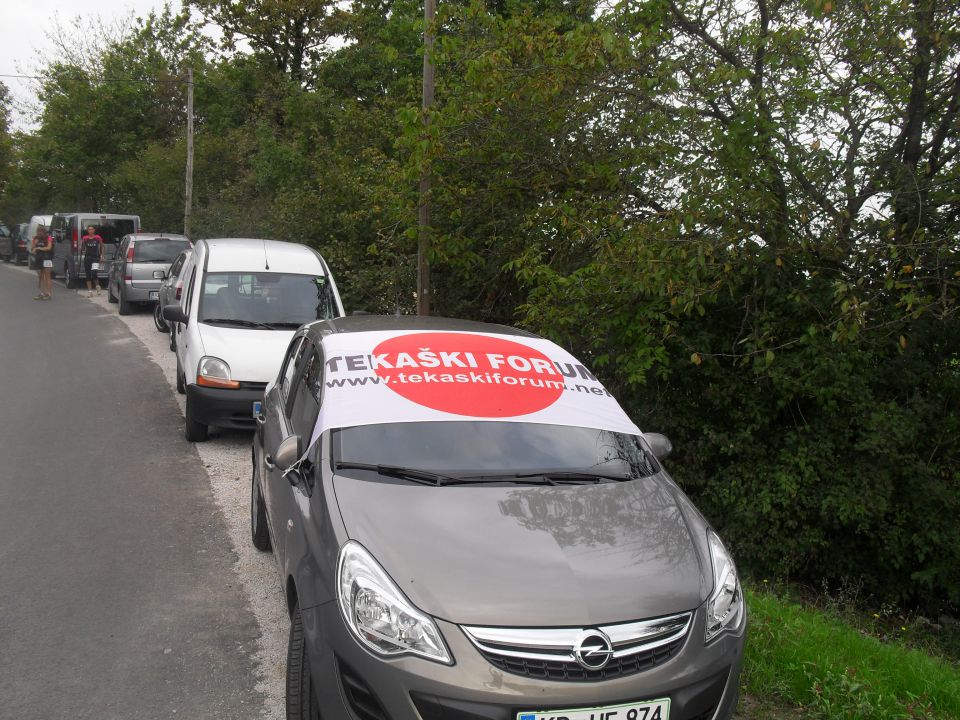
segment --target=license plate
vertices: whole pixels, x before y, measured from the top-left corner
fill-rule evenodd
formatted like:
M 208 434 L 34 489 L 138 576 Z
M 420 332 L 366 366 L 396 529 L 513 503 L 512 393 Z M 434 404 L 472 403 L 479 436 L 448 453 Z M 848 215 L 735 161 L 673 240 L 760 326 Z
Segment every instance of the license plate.
M 253 401 L 253 406 L 252 415 L 256 418 L 261 413 L 262 403 L 261 401 Z
M 159 291 L 149 291 L 149 299 L 152 300 L 157 300 L 159 296 Z
M 669 698 L 610 706 L 562 710 L 538 711 L 526 711 L 517 713 L 516 720 L 669 720 L 670 702 Z

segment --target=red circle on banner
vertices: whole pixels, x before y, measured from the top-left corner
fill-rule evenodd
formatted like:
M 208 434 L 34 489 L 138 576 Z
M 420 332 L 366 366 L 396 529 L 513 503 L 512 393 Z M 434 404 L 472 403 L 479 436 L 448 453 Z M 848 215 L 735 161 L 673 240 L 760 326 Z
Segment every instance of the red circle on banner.
M 393 337 L 380 343 L 372 352 L 379 359 L 375 371 L 390 389 L 408 400 L 428 408 L 462 416 L 492 418 L 525 415 L 545 409 L 554 403 L 564 390 L 563 378 L 552 361 L 538 350 L 521 343 L 495 336 L 463 333 L 417 333 Z

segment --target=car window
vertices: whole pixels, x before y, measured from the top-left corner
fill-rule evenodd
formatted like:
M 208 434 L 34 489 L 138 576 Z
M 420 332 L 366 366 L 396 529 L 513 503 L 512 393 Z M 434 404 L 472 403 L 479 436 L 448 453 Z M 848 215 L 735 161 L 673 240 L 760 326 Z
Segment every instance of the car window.
M 320 386 L 323 374 L 323 364 L 322 359 L 318 351 L 307 343 L 303 344 L 309 354 L 305 362 L 301 363 L 297 381 L 293 391 L 293 400 L 289 415 L 290 423 L 294 433 L 299 435 L 306 442 L 310 440 L 319 409 Z
M 284 365 L 281 371 L 280 388 L 281 397 L 285 406 L 289 406 L 287 402 L 290 390 L 293 383 L 294 375 L 305 348 L 309 347 L 309 343 L 304 343 L 302 336 L 295 338 L 289 349 Z
M 179 273 L 185 261 L 186 257 L 185 253 L 181 252 L 175 260 L 170 269 L 168 276 L 170 278 L 174 278 L 179 275 Z
M 185 240 L 153 239 L 139 239 L 134 246 L 134 254 L 133 263 L 152 263 L 165 264 L 171 262 L 189 243 Z

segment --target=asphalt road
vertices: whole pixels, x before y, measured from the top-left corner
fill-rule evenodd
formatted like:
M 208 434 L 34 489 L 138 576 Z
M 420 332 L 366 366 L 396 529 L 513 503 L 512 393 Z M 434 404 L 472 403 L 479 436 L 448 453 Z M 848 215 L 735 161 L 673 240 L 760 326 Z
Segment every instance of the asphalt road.
M 116 314 L 55 284 L 53 301 L 34 301 L 36 275 L 0 266 L 0 499 L 0 718 L 51 720 L 58 718 L 259 718 L 263 706 L 253 656 L 259 633 L 256 620 L 234 569 L 235 561 L 223 515 L 211 496 L 209 480 L 194 448 L 182 439 L 182 417 L 160 369 Z

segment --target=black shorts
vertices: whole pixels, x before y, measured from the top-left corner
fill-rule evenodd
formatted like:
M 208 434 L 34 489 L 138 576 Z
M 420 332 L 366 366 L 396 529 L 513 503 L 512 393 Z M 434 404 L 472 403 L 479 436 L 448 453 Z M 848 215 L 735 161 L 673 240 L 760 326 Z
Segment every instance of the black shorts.
M 84 264 L 85 276 L 86 280 L 94 280 L 98 279 L 98 271 L 92 269 L 92 265 L 96 262 L 100 261 L 96 258 L 88 258 L 90 257 L 84 259 Z

